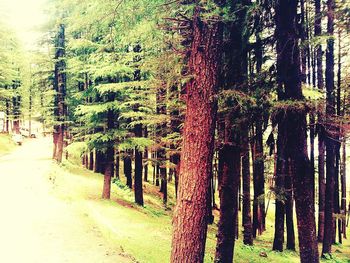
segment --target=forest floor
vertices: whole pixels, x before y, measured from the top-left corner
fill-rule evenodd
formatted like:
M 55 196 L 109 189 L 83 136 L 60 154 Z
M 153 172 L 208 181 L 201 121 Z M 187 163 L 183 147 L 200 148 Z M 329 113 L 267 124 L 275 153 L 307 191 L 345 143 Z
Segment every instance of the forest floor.
M 129 258 L 122 255 L 121 251 L 112 246 L 86 214 L 76 207 L 74 203 L 57 197 L 52 190 L 52 179 L 50 175 L 54 165 L 51 159 L 51 145 L 48 139 L 26 140 L 22 146 L 18 146 L 10 153 L 0 158 L 0 205 L 1 209 L 0 226 L 0 262 L 13 263 L 40 263 L 44 262 L 51 263 L 61 263 L 65 262 L 78 263 L 93 263 L 132 262 Z
M 161 195 L 156 186 L 144 182 L 145 207 L 139 207 L 133 203 L 133 193 L 123 184 L 124 176 L 121 175 L 122 182 L 118 181 L 112 184 L 112 195 L 110 201 L 101 199 L 103 176 L 89 171 L 80 166 L 66 161 L 60 167 L 51 161 L 51 139 L 34 139 L 25 141 L 23 145 L 11 153 L 0 158 L 0 188 L 2 215 L 0 222 L 0 247 L 6 252 L 0 254 L 0 262 L 58 262 L 86 263 L 121 262 L 164 263 L 169 261 L 171 242 L 171 209 L 174 203 L 173 186 L 169 187 L 169 206 L 166 210 L 162 204 Z M 279 263 L 299 262 L 298 253 L 293 251 L 275 252 L 271 251 L 273 236 L 273 206 L 270 206 L 267 221 L 267 231 L 255 240 L 255 246 L 244 246 L 241 239 L 236 241 L 235 252 L 235 262 L 244 263 L 274 262 Z M 350 238 L 342 244 L 333 246 L 335 258 L 326 262 L 350 263 Z M 213 262 L 216 239 L 216 223 L 209 227 L 205 263 Z
M 0 132 L 0 157 L 11 152 L 15 147 L 15 144 L 11 138 L 10 135 L 6 134 L 1 134 Z

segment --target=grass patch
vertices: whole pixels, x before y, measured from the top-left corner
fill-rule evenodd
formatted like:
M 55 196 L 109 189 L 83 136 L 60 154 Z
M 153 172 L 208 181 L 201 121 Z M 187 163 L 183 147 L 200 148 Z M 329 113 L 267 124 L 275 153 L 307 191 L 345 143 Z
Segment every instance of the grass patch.
M 144 193 L 145 207 L 140 207 L 134 203 L 134 194 L 125 184 L 125 177 L 121 174 L 120 180 L 115 180 L 112 186 L 111 200 L 101 200 L 103 176 L 89 171 L 78 165 L 66 161 L 60 166 L 54 165 L 51 175 L 54 185 L 54 193 L 60 197 L 72 202 L 98 226 L 104 235 L 116 248 L 135 262 L 156 263 L 169 262 L 171 245 L 171 230 L 172 204 L 165 210 L 159 192 L 159 188 L 149 183 L 144 183 Z M 298 253 L 294 251 L 275 252 L 271 251 L 274 231 L 274 206 L 271 204 L 267 218 L 267 229 L 263 235 L 254 240 L 254 246 L 244 246 L 242 240 L 242 232 L 241 221 L 239 230 L 240 236 L 235 245 L 235 262 L 242 263 L 261 263 L 265 262 L 274 263 L 287 263 L 300 262 Z M 219 214 L 215 210 L 215 223 L 208 228 L 205 261 L 207 263 L 214 261 L 216 241 L 217 222 Z M 325 262 L 350 263 L 350 241 L 344 240 L 343 245 L 334 246 L 333 259 L 321 261 Z M 174 199 L 173 186 L 169 185 L 171 204 Z M 241 220 L 241 214 L 238 219 Z
M 16 146 L 12 139 L 11 140 L 11 136 L 7 134 L 0 134 L 0 156 L 2 156 L 9 153 L 14 150 Z

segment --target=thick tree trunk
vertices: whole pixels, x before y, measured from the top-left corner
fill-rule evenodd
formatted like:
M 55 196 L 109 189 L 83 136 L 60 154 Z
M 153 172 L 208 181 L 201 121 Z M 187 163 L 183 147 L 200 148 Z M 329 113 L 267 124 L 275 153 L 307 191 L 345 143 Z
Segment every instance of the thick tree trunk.
M 215 22 L 210 25 L 200 19 L 200 7 L 195 5 L 193 20 L 193 37 L 188 66 L 189 73 L 192 77 L 186 86 L 187 90 L 186 106 L 187 106 L 183 137 L 182 154 L 179 181 L 178 198 L 174 214 L 171 261 L 173 263 L 184 263 L 186 262 L 197 263 L 203 262 L 207 231 L 207 199 L 212 165 L 214 142 L 215 123 L 217 108 L 217 103 L 215 97 L 217 93 L 219 69 L 221 55 L 222 35 L 221 22 Z
M 92 150 L 89 154 L 89 165 L 88 169 L 92 171 L 94 166 L 94 155 Z
M 106 154 L 104 177 L 104 182 L 102 196 L 103 199 L 110 199 L 111 187 L 111 178 L 113 177 L 114 173 L 114 152 L 113 145 L 112 147 L 108 147 Z
M 101 150 L 96 150 L 95 157 L 95 170 L 93 170 L 97 173 L 104 173 L 104 160 L 105 156 L 104 156 L 103 152 L 99 151 Z
M 285 134 L 285 153 L 291 167 L 291 174 L 293 181 L 293 190 L 295 198 L 298 227 L 300 258 L 302 263 L 310 263 L 319 262 L 318 250 L 316 236 L 316 230 L 314 204 L 314 183 L 307 150 L 306 115 L 306 111 L 295 111 L 292 106 L 288 106 L 279 118 L 279 133 L 282 128 L 282 134 Z M 303 100 L 300 75 L 300 57 L 298 43 L 298 36 L 297 1 L 293 0 L 278 0 L 276 6 L 276 28 L 277 50 L 277 80 L 279 84 L 279 100 Z
M 234 248 L 237 224 L 236 225 L 238 210 L 238 183 L 240 175 L 240 148 L 237 144 L 237 139 L 234 144 L 228 141 L 219 152 L 219 160 L 218 183 L 220 202 L 220 217 L 218 225 L 217 242 L 215 258 L 215 262 L 233 262 Z M 232 136 L 230 130 L 229 132 L 230 136 Z

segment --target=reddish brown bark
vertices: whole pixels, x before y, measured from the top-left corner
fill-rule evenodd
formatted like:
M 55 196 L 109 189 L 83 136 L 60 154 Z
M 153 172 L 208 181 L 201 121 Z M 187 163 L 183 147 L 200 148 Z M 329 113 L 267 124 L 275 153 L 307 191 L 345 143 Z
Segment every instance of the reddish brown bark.
M 217 103 L 215 97 L 217 93 L 219 68 L 220 63 L 222 38 L 221 23 L 216 22 L 209 25 L 200 19 L 200 6 L 195 6 L 193 20 L 193 37 L 188 65 L 188 69 L 189 73 L 192 77 L 186 86 L 187 95 L 186 102 L 187 107 L 184 127 L 178 195 L 173 222 L 173 229 L 171 263 L 184 263 L 186 262 L 197 263 L 203 262 L 205 248 L 207 229 L 207 201 L 212 165 L 214 142 L 215 121 L 217 109 Z

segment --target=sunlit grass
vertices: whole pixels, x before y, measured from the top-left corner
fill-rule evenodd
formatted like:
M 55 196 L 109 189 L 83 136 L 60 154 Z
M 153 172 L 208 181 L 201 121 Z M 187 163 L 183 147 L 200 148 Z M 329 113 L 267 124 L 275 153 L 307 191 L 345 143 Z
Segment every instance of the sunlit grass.
M 78 208 L 90 218 L 92 223 L 97 225 L 105 236 L 119 252 L 135 261 L 149 263 L 158 263 L 169 262 L 171 245 L 171 225 L 172 205 L 168 209 L 164 209 L 158 187 L 148 183 L 144 183 L 145 201 L 145 207 L 140 207 L 133 203 L 134 193 L 125 186 L 125 177 L 121 174 L 121 181 L 112 184 L 112 193 L 110 201 L 102 200 L 101 196 L 103 181 L 103 176 L 87 170 L 80 166 L 66 161 L 62 167 L 54 166 L 51 175 L 54 179 L 53 190 L 58 196 L 76 204 Z M 255 263 L 271 262 L 280 263 L 300 262 L 298 252 L 292 251 L 277 252 L 271 251 L 274 231 L 274 208 L 272 200 L 267 218 L 267 231 L 255 240 L 252 247 L 243 245 L 242 239 L 242 227 L 240 226 L 240 236 L 235 245 L 235 262 L 242 263 L 250 262 Z M 215 223 L 209 227 L 206 248 L 205 262 L 213 262 L 215 254 L 216 237 L 218 212 L 216 210 L 215 215 L 216 219 Z M 349 263 L 350 244 L 349 240 L 344 240 L 344 244 L 334 246 L 334 259 L 325 262 L 340 262 Z M 174 199 L 174 191 L 170 190 L 170 200 Z M 239 219 L 241 224 L 241 215 Z M 169 188 L 173 188 L 172 184 Z
M 0 156 L 4 155 L 11 152 L 11 151 L 15 149 L 16 145 L 15 144 L 12 140 L 10 136 L 11 135 L 5 134 L 0 134 Z

